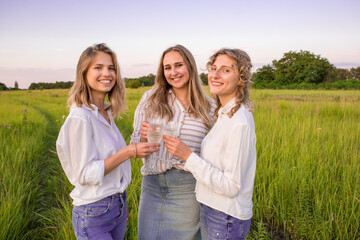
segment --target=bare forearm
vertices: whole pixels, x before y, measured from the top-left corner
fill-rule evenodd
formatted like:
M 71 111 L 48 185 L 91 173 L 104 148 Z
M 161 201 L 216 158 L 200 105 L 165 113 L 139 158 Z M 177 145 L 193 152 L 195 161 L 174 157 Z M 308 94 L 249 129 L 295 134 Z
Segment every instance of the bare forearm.
M 123 148 L 115 154 L 108 158 L 104 160 L 105 166 L 105 171 L 104 175 L 106 175 L 122 163 L 129 159 L 129 158 L 133 156 L 133 151 L 130 145 Z

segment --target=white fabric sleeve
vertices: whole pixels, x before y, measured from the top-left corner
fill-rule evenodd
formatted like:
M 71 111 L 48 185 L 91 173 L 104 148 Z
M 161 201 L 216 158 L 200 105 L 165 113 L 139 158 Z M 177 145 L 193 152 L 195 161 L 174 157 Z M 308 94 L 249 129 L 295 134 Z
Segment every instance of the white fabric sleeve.
M 223 158 L 225 169 L 220 169 L 215 167 L 205 159 L 203 159 L 194 153 L 192 153 L 185 163 L 185 170 L 192 172 L 195 178 L 200 182 L 204 184 L 217 194 L 221 194 L 231 198 L 235 197 L 241 189 L 241 185 L 243 181 L 243 177 L 246 176 L 245 172 L 250 170 L 247 168 L 253 166 L 248 163 L 250 159 L 250 152 L 255 148 L 254 135 L 248 125 L 236 125 L 228 136 L 225 149 L 224 160 Z
M 96 185 L 101 184 L 104 177 L 105 166 L 104 163 L 104 159 L 98 159 L 97 147 L 92 138 L 92 133 L 93 133 L 91 125 L 85 120 L 77 117 L 73 117 L 68 119 L 60 131 L 56 145 L 59 158 L 62 166 L 70 182 L 75 186 Z
M 147 92 L 145 92 L 136 108 L 134 115 L 133 128 L 134 129 L 132 134 L 131 137 L 131 142 L 140 142 L 141 136 L 141 122 L 144 121 L 145 121 L 145 110 L 146 102 L 148 95 L 149 91 Z

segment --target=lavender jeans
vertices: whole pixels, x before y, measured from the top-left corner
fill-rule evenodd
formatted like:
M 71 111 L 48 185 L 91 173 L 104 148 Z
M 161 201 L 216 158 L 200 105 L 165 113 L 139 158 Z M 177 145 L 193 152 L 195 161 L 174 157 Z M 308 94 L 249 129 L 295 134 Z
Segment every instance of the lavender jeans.
M 105 240 L 116 239 L 123 239 L 126 231 L 127 211 L 126 192 L 106 197 L 96 202 L 80 206 L 74 206 L 72 213 L 72 221 L 75 234 L 78 240 L 87 239 Z
M 245 239 L 245 238 L 248 233 L 251 223 L 251 219 L 245 220 L 241 220 L 219 211 L 212 208 L 203 204 L 201 204 L 200 222 L 201 226 L 201 235 L 202 239 L 207 239 L 211 240 L 216 239 L 237 239 L 241 240 Z

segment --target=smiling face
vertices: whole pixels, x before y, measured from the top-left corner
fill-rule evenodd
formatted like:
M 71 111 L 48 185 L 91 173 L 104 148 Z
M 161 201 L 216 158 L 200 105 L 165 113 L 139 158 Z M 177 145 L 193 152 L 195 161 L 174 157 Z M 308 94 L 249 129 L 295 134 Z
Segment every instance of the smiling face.
M 103 98 L 107 92 L 108 92 L 114 87 L 116 79 L 116 74 L 114 65 L 111 57 L 109 54 L 102 52 L 98 52 L 93 59 L 90 65 L 86 74 L 86 78 L 91 90 L 91 94 L 93 98 L 101 97 Z
M 238 87 L 239 81 L 239 76 L 237 71 L 234 66 L 236 63 L 236 61 L 228 56 L 223 54 L 217 56 L 215 62 L 211 65 L 209 69 L 208 80 L 210 86 L 210 90 L 211 94 L 216 95 L 219 97 L 222 106 L 226 105 L 230 100 L 236 96 L 236 90 Z
M 166 53 L 163 59 L 163 63 L 164 75 L 168 83 L 172 86 L 174 90 L 179 89 L 187 89 L 189 82 L 189 72 L 187 67 L 181 54 L 177 51 L 171 51 L 167 53 Z

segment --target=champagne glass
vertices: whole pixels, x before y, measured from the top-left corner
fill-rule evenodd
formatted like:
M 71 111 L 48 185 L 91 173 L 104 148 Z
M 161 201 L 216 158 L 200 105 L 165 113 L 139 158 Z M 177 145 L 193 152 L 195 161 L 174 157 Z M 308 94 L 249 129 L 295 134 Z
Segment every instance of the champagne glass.
M 149 122 L 149 127 L 147 130 L 147 138 L 149 143 L 160 143 L 162 138 L 162 125 L 160 121 L 151 121 L 153 122 Z M 154 153 L 152 153 L 150 157 L 151 160 L 154 160 L 154 156 L 155 154 L 157 158 L 158 156 L 158 152 Z
M 176 137 L 177 131 L 177 127 L 178 127 L 177 123 L 173 121 L 170 121 L 163 125 L 163 127 L 162 131 L 163 135 L 171 136 L 172 137 Z M 166 155 L 166 161 L 170 161 L 170 154 L 167 150 Z

